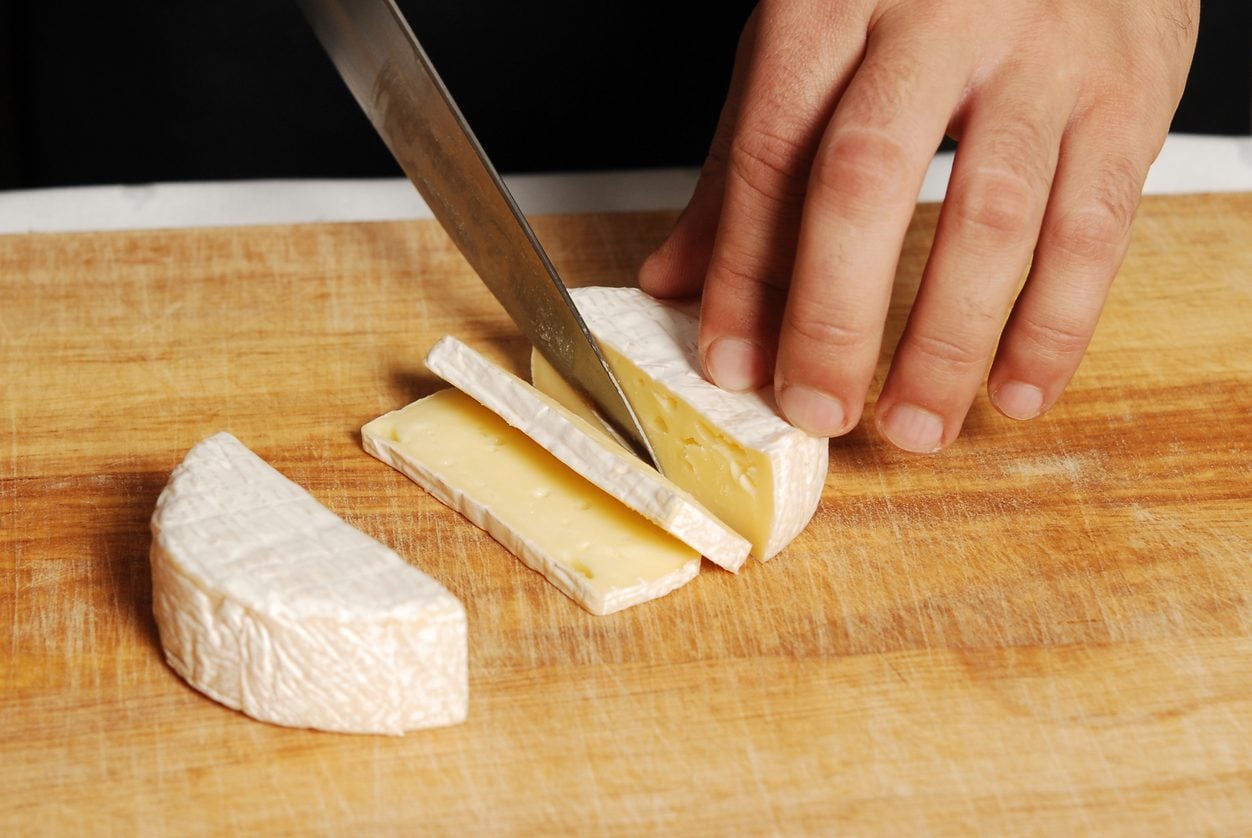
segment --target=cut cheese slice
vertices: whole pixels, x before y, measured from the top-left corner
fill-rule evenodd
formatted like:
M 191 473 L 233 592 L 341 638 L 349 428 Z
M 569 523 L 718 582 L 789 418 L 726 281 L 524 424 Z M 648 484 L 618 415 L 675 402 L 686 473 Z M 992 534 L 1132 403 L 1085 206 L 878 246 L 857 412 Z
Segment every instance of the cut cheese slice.
M 529 566 L 593 614 L 604 615 L 659 597 L 690 581 L 699 572 L 699 553 L 620 503 L 558 461 L 551 453 L 464 393 L 449 388 L 371 421 L 361 430 L 365 450 L 401 471 L 436 497 L 486 531 Z
M 636 288 L 589 287 L 571 290 L 571 294 L 645 428 L 665 475 L 752 543 L 754 555 L 765 561 L 781 550 L 807 525 L 819 503 L 828 468 L 828 440 L 804 434 L 779 416 L 767 389 L 753 393 L 728 393 L 709 382 L 700 371 L 697 344 L 698 331 L 697 306 L 656 300 Z M 551 376 L 543 371 L 534 376 L 540 389 Z M 549 392 L 555 398 L 568 397 L 568 389 Z
M 667 479 L 600 430 L 522 380 L 495 365 L 457 339 L 449 336 L 440 340 L 426 357 L 427 368 L 468 394 L 522 432 L 590 482 L 725 569 L 737 571 L 749 554 L 750 544 L 700 505 L 690 494 Z
M 159 497 L 152 520 L 153 607 L 162 645 L 171 667 L 197 690 L 230 707 L 269 723 L 342 732 L 400 734 L 408 730 L 463 722 L 468 709 L 466 613 L 457 598 L 381 544 L 347 524 L 225 432 L 194 445 Z

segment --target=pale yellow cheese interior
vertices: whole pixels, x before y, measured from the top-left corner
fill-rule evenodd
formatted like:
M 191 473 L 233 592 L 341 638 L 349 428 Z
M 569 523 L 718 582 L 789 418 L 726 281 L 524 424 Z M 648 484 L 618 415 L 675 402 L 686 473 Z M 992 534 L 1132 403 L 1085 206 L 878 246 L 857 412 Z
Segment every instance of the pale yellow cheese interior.
M 584 429 L 601 441 L 612 444 L 635 456 L 634 452 L 621 440 L 616 431 L 601 418 L 589 401 L 560 374 L 537 349 L 532 349 L 531 377 L 534 388 L 558 403 L 588 424 Z
M 601 343 L 601 349 L 646 431 L 665 477 L 689 492 L 718 518 L 753 544 L 753 554 L 764 555 L 769 537 L 773 514 L 773 479 L 771 463 L 766 453 L 743 446 L 612 347 Z M 535 386 L 590 421 L 599 422 L 587 400 L 571 386 L 537 352 L 532 355 L 532 375 Z
M 407 455 L 483 506 L 517 536 L 537 546 L 547 557 L 584 578 L 595 591 L 603 593 L 665 577 L 700 557 L 696 552 L 562 464 L 546 450 L 463 392 L 449 388 L 370 422 L 362 431 L 393 442 Z

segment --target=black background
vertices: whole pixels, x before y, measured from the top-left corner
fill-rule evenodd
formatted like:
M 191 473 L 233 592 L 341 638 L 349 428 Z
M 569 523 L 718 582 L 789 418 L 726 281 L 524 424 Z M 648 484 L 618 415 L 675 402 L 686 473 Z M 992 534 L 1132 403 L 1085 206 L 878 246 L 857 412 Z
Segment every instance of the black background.
M 293 3 L 286 0 L 238 0 L 85 2 L 81 0 L 0 0 L 0 188 L 209 179 L 393 176 L 399 171 L 336 75 Z M 404 11 L 498 168 L 508 172 L 693 165 L 701 161 L 727 84 L 737 35 L 753 4 L 747 1 L 610 3 L 478 0 L 401 1 Z M 1197 60 L 1173 129 L 1193 133 L 1247 134 L 1252 130 L 1252 4 L 1245 0 L 1205 0 Z

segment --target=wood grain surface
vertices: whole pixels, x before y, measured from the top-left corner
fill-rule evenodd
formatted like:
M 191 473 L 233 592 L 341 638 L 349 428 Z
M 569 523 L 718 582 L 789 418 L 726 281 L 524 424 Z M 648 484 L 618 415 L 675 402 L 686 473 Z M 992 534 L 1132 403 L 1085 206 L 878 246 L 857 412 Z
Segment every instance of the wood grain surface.
M 0 818 L 3 834 L 250 832 L 624 833 L 967 832 L 1249 833 L 1252 816 L 1252 195 L 1149 198 L 1090 353 L 1062 403 L 1039 421 L 1004 420 L 980 397 L 959 442 L 933 458 L 897 453 L 864 427 L 835 442 L 824 500 L 810 528 L 781 556 L 732 576 L 707 564 L 698 580 L 666 598 L 605 618 L 589 616 L 480 532 L 359 448 L 362 423 L 437 387 L 419 360 L 437 337 L 452 332 L 520 371 L 527 348 L 434 224 L 407 223 L 0 237 Z M 227 429 L 349 521 L 392 546 L 464 599 L 470 620 L 471 713 L 465 725 L 395 738 L 336 735 L 268 726 L 226 709 L 188 688 L 162 661 L 151 613 L 148 519 L 168 473 L 195 441 Z M 538 218 L 536 228 L 571 283 L 626 283 L 673 216 L 649 214 Z M 934 229 L 935 207 L 918 209 L 900 268 L 888 334 L 898 336 Z

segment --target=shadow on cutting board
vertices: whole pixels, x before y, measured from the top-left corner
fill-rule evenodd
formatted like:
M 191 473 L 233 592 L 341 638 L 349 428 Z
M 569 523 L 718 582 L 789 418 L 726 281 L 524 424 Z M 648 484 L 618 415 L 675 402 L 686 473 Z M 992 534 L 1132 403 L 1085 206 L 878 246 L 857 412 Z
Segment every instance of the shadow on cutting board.
M 169 476 L 168 471 L 147 471 L 117 475 L 104 486 L 97 500 L 97 508 L 112 514 L 97 544 L 98 553 L 108 569 L 105 578 L 112 587 L 113 600 L 118 606 L 116 624 L 121 632 L 130 634 L 160 653 L 159 635 L 152 611 L 152 589 L 149 556 L 152 541 L 149 524 L 157 500 Z
M 436 375 L 422 368 L 406 367 L 392 370 L 388 376 L 388 403 L 381 411 L 362 416 L 354 426 L 344 432 L 347 437 L 357 449 L 363 449 L 363 440 L 360 428 L 368 422 L 388 412 L 401 409 L 409 404 L 450 386 Z
M 392 371 L 389 377 L 390 390 L 400 394 L 400 401 L 391 410 L 398 409 L 412 402 L 430 395 L 437 391 L 450 386 L 436 375 L 424 369 L 414 368 L 405 368 Z

